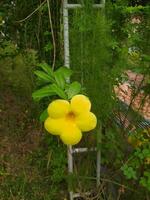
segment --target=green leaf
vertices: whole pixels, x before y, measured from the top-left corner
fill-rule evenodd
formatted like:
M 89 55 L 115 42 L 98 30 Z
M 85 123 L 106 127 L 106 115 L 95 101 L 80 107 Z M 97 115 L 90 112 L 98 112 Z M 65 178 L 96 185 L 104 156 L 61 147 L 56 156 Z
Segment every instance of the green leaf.
M 44 32 L 44 36 L 48 36 L 52 34 L 50 33 L 52 32 L 46 31 Z
M 52 69 L 47 63 L 43 62 L 44 63 L 39 63 L 37 66 L 42 68 L 49 76 L 54 77 L 54 73 Z
M 41 113 L 39 120 L 40 119 L 41 122 L 43 122 L 47 119 L 48 115 L 47 108 Z
M 60 67 L 59 69 L 54 72 L 56 73 L 60 73 L 65 80 L 68 80 L 66 79 L 70 78 L 71 74 L 72 76 L 73 71 L 70 69 L 66 67 Z
M 67 81 L 70 77 L 72 73 L 72 70 L 66 67 L 61 67 L 55 71 L 54 74 L 55 80 L 58 86 L 62 88 L 63 90 L 65 87 L 65 85 Z
M 140 184 L 145 187 L 150 191 L 150 172 L 146 171 L 144 172 L 144 176 L 140 178 Z
M 81 84 L 79 82 L 75 81 L 76 82 L 71 83 L 67 89 L 67 92 L 66 90 L 69 99 L 71 99 L 73 96 L 78 94 L 81 90 Z
M 32 93 L 32 96 L 34 100 L 38 100 L 38 101 L 43 98 L 46 97 L 56 95 L 56 92 L 54 90 L 52 85 L 47 85 L 49 86 L 46 86 L 40 89 L 35 91 L 35 92 Z
M 45 52 L 46 52 L 50 51 L 53 47 L 54 46 L 50 43 L 52 42 L 47 43 L 44 47 Z
M 53 84 L 51 85 L 53 90 L 57 95 L 63 99 L 67 99 L 67 96 L 65 92 L 56 84 Z
M 62 72 L 56 71 L 54 74 L 55 80 L 58 86 L 62 88 L 63 89 L 64 89 L 66 81 L 62 74 L 60 73 Z
M 148 149 L 143 149 L 142 154 L 143 152 L 143 155 L 145 158 L 150 157 L 150 150 Z
M 150 56 L 148 55 L 142 55 L 142 59 L 145 61 L 150 62 Z
M 42 71 L 38 70 L 37 70 L 33 73 L 41 79 L 48 82 L 53 82 L 54 81 L 49 75 Z
M 136 171 L 131 167 L 125 164 L 122 168 L 121 166 L 121 169 L 128 180 L 129 179 L 133 179 L 131 178 L 136 179 L 137 179 L 136 175 Z

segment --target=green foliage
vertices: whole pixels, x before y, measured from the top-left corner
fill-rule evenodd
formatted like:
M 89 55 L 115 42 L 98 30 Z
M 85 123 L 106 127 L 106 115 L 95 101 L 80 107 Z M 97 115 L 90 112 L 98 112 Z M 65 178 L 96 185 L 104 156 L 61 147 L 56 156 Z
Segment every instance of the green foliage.
M 69 69 L 65 67 L 61 67 L 55 71 L 53 72 L 49 65 L 44 64 L 40 64 L 40 68 L 42 65 L 42 69 L 46 72 L 40 71 L 42 70 L 37 70 L 34 72 L 40 81 L 48 83 L 52 83 L 51 84 L 44 86 L 43 85 L 41 89 L 35 91 L 32 96 L 34 100 L 40 100 L 45 97 L 54 96 L 54 95 L 59 97 L 63 99 L 69 99 L 73 96 L 81 92 L 81 87 L 80 83 L 76 82 L 70 83 L 69 85 L 68 80 L 69 80 L 71 75 L 72 75 L 72 71 Z M 46 69 L 45 67 L 46 65 Z
M 58 92 L 53 90 L 53 85 L 47 85 L 49 86 L 45 86 L 38 90 L 34 92 L 33 92 L 32 96 L 34 100 L 38 100 L 38 101 L 42 98 L 51 96 L 56 95 L 56 92 Z
M 31 99 L 31 94 L 34 87 L 33 70 L 35 63 L 36 65 L 37 59 L 36 52 L 33 50 L 29 49 L 23 52 L 18 48 L 17 49 L 16 45 L 9 41 L 3 41 L 5 42 L 1 42 L 0 55 L 0 86 L 2 90 L 6 87 L 10 87 L 13 91 L 18 93 L 19 94 L 23 97 L 28 97 L 26 98 Z
M 149 20 L 150 6 L 139 6 L 131 7 L 115 4 L 113 5 L 108 6 L 107 11 L 107 15 L 112 18 L 112 23 L 113 35 L 117 40 L 119 44 L 125 44 L 127 48 L 128 54 L 126 58 L 126 64 L 128 67 L 128 69 L 131 69 L 136 72 L 139 73 L 149 76 L 149 69 L 150 69 L 148 60 L 146 61 L 144 56 L 149 57 L 149 56 L 150 51 L 149 46 L 149 40 L 148 38 L 150 37 Z
M 127 67 L 126 65 L 127 61 L 128 49 L 122 45 L 119 46 L 118 41 L 111 37 L 111 23 L 104 15 L 104 11 L 102 10 L 93 9 L 90 2 L 85 1 L 84 7 L 81 11 L 80 9 L 74 12 L 71 20 L 70 33 L 71 41 L 70 39 L 71 62 L 71 67 L 75 72 L 75 77 L 82 83 L 83 87 L 85 86 L 87 90 L 88 95 L 92 101 L 94 111 L 100 120 L 104 123 L 107 121 L 110 115 L 115 104 L 115 99 L 113 91 L 114 84 L 116 84 L 116 80 Z
M 36 49 L 38 55 L 41 60 L 45 59 L 48 63 L 52 64 L 53 54 L 53 46 L 51 30 L 49 21 L 48 12 L 48 7 L 46 1 L 39 2 L 38 0 L 34 0 L 29 2 L 18 0 L 13 1 L 9 0 L 3 1 L 0 2 L 0 39 L 3 40 L 7 39 L 13 41 L 19 48 L 24 49 Z M 60 26 L 60 20 L 61 15 L 60 11 L 61 5 L 61 1 L 50 0 L 50 7 L 52 15 L 52 20 L 54 31 L 57 50 L 56 53 L 56 58 L 60 57 L 59 59 L 58 63 L 62 63 L 62 59 L 60 58 L 61 41 Z
M 61 67 L 55 71 L 54 76 L 56 83 L 60 88 L 65 89 L 65 88 L 67 84 L 67 82 L 72 74 L 72 70 L 65 67 Z
M 81 89 L 81 84 L 79 82 L 75 81 L 71 83 L 66 90 L 67 94 L 68 94 L 68 98 L 70 99 L 77 94 L 80 93 Z
M 146 172 L 148 171 L 144 172 L 144 176 L 140 179 L 140 184 L 144 187 L 146 187 L 150 192 L 150 172 Z
M 135 172 L 133 168 L 128 166 L 129 165 L 125 165 L 121 168 L 123 171 L 125 176 L 129 179 L 137 179 L 136 172 L 136 170 Z
M 122 83 L 123 79 L 123 72 L 130 69 L 135 72 L 139 72 L 149 77 L 149 45 L 145 45 L 149 37 L 149 15 L 147 11 L 150 7 L 145 7 L 139 6 L 134 8 L 132 7 L 127 7 L 128 2 L 119 1 L 115 4 L 110 6 L 106 4 L 106 16 L 104 17 L 104 11 L 94 10 L 91 6 L 91 1 L 89 2 L 84 1 L 84 8 L 81 10 L 77 10 L 71 15 L 70 34 L 71 67 L 75 72 L 74 78 L 76 78 L 81 82 L 83 86 L 86 86 L 87 92 L 92 101 L 94 112 L 95 112 L 105 128 L 105 133 L 103 133 L 101 145 L 102 159 L 102 163 L 110 173 L 103 174 L 109 177 L 112 172 L 119 170 L 119 176 L 117 173 L 113 175 L 114 179 L 118 180 L 122 179 L 127 184 L 131 187 L 130 182 L 132 179 L 136 185 L 140 183 L 139 179 L 143 177 L 140 173 L 144 161 L 134 160 L 134 165 L 126 164 L 123 168 L 121 163 L 128 159 L 128 156 L 134 156 L 129 146 L 126 141 L 126 137 L 122 130 L 112 128 L 113 119 L 109 124 L 109 120 L 112 115 L 112 110 L 116 110 L 119 109 L 119 105 L 114 93 L 113 92 L 113 86 Z M 142 23 L 136 24 L 132 24 L 132 19 L 137 16 L 142 19 Z M 129 181 L 126 182 L 123 176 L 118 168 L 121 168 Z M 107 19 L 111 17 L 111 21 Z M 146 87 L 148 92 L 148 84 Z M 145 187 L 145 191 L 149 188 Z M 133 50 L 130 52 L 130 48 Z
M 57 97 L 64 99 L 69 100 L 75 95 L 80 93 L 82 89 L 80 83 L 76 81 L 69 83 L 70 76 L 72 75 L 72 70 L 66 67 L 61 67 L 58 69 L 54 71 L 52 69 L 48 64 L 44 63 L 39 63 L 41 64 L 36 65 L 42 69 L 40 70 L 35 70 L 34 73 L 37 77 L 37 80 L 40 84 L 41 88 L 32 93 L 32 96 L 35 101 L 39 101 L 46 97 L 46 98 L 54 96 Z M 44 121 L 48 115 L 46 110 L 45 110 L 41 113 L 40 117 L 40 121 Z
M 147 144 L 143 144 L 139 149 L 139 147 L 135 149 L 133 153 L 132 152 L 128 158 L 127 162 L 121 167 L 121 169 L 128 180 L 129 179 L 133 179 L 140 183 L 143 187 L 147 188 L 148 191 L 150 187 L 149 183 L 150 185 L 149 179 L 150 181 L 149 164 L 150 164 L 149 161 L 146 160 L 150 158 L 150 145 L 148 142 Z
M 39 63 L 37 66 L 42 68 L 44 72 L 45 71 L 49 76 L 50 77 L 48 78 L 53 77 L 53 71 L 49 66 L 48 64 L 44 63 Z
M 114 126 L 115 127 L 107 127 L 105 131 L 107 132 L 105 134 L 104 132 L 102 136 L 101 149 L 102 157 L 101 159 L 102 165 L 109 167 L 109 169 L 114 171 L 120 167 L 125 156 L 126 148 L 127 146 L 126 141 L 121 131 L 119 130 Z
M 145 76 L 145 84 L 142 89 L 146 95 L 150 94 L 150 84 L 149 80 L 150 72 L 150 57 L 149 41 L 150 36 L 149 21 L 150 6 L 138 6 L 132 7 L 128 5 L 140 5 L 140 1 L 118 0 L 112 4 L 107 1 L 105 10 L 92 9 L 91 5 L 94 1 L 75 1 L 80 3 L 84 3 L 84 9 L 71 10 L 69 13 L 70 20 L 70 35 L 71 67 L 75 73 L 65 67 L 59 67 L 62 66 L 62 37 L 61 30 L 62 24 L 60 14 L 61 1 L 50 0 L 52 18 L 56 47 L 56 65 L 60 68 L 54 70 L 50 67 L 53 61 L 53 47 L 48 15 L 48 7 L 46 2 L 30 17 L 25 19 L 28 15 L 37 9 L 39 5 L 39 1 L 35 0 L 30 1 L 2 0 L 0 3 L 0 31 L 1 35 L 0 60 L 0 89 L 11 88 L 17 95 L 24 96 L 30 99 L 31 93 L 35 88 L 35 84 L 33 74 L 37 77 L 37 89 L 32 95 L 35 100 L 40 102 L 41 110 L 45 108 L 40 117 L 40 121 L 44 121 L 47 117 L 47 109 L 45 109 L 50 101 L 56 98 L 61 98 L 69 100 L 76 94 L 83 92 L 83 87 L 86 87 L 86 92 L 92 101 L 92 108 L 98 117 L 105 129 L 100 146 L 102 155 L 102 178 L 109 178 L 136 190 L 140 193 L 133 193 L 126 189 L 122 199 L 146 199 L 146 194 L 150 187 L 150 176 L 149 165 L 146 160 L 150 156 L 149 148 L 149 142 L 136 149 L 132 149 L 130 145 L 126 142 L 126 136 L 122 130 L 121 131 L 113 127 L 112 121 L 108 120 L 112 117 L 112 111 L 119 107 L 113 89 L 114 85 L 117 85 L 123 81 L 122 72 L 127 69 L 130 69 Z M 32 180 L 28 180 L 25 173 L 19 174 L 16 179 L 12 176 L 8 175 L 4 167 L 0 168 L 0 175 L 6 177 L 6 181 L 2 183 L 2 191 L 0 191 L 0 195 L 2 199 L 35 199 L 48 200 L 60 199 L 61 193 L 67 189 L 65 177 L 66 167 L 66 154 L 65 147 L 48 135 L 45 135 L 42 146 L 29 156 L 29 168 L 34 167 L 38 173 Z M 84 155 L 84 162 L 81 157 L 78 164 L 80 176 L 95 176 L 95 157 L 88 152 L 88 159 Z M 83 183 L 83 188 L 89 189 L 94 186 L 88 183 L 77 175 L 69 177 L 74 184 Z M 23 128 L 25 123 L 24 118 L 19 125 L 15 127 L 9 125 L 10 131 L 18 133 L 23 132 Z M 138 24 L 131 23 L 132 19 L 137 17 L 143 22 Z M 89 139 L 90 146 L 95 145 L 95 135 Z M 37 65 L 37 54 L 41 60 L 46 60 Z M 16 116 L 11 118 L 11 123 L 16 120 Z M 110 186 L 105 183 L 105 187 L 109 190 Z M 119 188 L 113 187 L 116 194 Z M 106 192 L 106 195 L 112 193 L 112 190 Z M 68 82 L 71 76 L 71 83 Z M 84 163 L 82 168 L 80 163 Z M 144 139 L 140 137 L 137 139 Z
M 47 108 L 41 113 L 40 117 L 40 121 L 43 122 L 47 119 L 48 115 Z
M 51 78 L 48 74 L 47 74 L 44 72 L 37 70 L 33 72 L 35 73 L 34 74 L 44 81 L 49 82 L 53 82 L 52 76 Z
M 15 45 L 15 43 L 14 45 L 11 41 L 7 41 L 7 40 L 3 42 L 1 42 L 0 53 L 0 57 L 1 59 L 5 57 L 9 57 L 8 56 L 12 57 L 16 55 L 17 55 L 18 51 L 17 47 Z

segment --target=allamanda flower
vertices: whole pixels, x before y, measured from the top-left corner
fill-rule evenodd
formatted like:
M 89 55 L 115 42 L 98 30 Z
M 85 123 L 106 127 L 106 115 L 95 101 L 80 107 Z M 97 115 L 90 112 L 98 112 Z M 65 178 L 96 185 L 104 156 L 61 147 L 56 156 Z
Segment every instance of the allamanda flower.
M 85 96 L 80 94 L 79 95 L 75 95 L 71 100 L 70 102 L 65 100 L 60 99 L 56 100 L 49 104 L 48 109 L 48 114 L 49 116 L 45 121 L 44 125 L 46 130 L 53 135 L 59 135 L 64 144 L 70 145 L 74 145 L 78 143 L 81 140 L 82 136 L 82 132 L 90 131 L 91 130 L 95 128 L 97 123 L 97 119 L 95 115 L 91 112 L 90 113 L 91 107 L 91 103 L 89 99 Z

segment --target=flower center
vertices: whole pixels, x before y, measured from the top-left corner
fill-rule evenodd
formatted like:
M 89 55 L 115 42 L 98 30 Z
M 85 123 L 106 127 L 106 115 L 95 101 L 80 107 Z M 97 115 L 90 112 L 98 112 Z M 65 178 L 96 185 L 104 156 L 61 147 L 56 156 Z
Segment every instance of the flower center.
M 75 118 L 75 114 L 73 112 L 69 112 L 66 116 L 67 120 L 69 120 L 73 121 Z

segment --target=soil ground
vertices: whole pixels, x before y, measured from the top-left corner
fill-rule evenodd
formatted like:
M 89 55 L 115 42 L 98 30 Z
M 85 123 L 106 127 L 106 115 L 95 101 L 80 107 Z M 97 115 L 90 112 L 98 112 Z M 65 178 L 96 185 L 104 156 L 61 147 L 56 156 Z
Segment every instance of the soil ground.
M 43 131 L 40 124 L 37 119 L 33 119 L 31 108 L 31 102 L 22 97 L 18 97 L 14 92 L 9 89 L 1 91 L 0 99 L 0 189 L 0 200 L 46 200 L 65 199 L 65 195 L 63 191 L 59 191 L 61 194 L 61 198 L 57 198 L 57 192 L 58 186 L 53 186 L 49 172 L 45 166 L 48 162 L 48 154 L 46 145 L 43 141 Z

